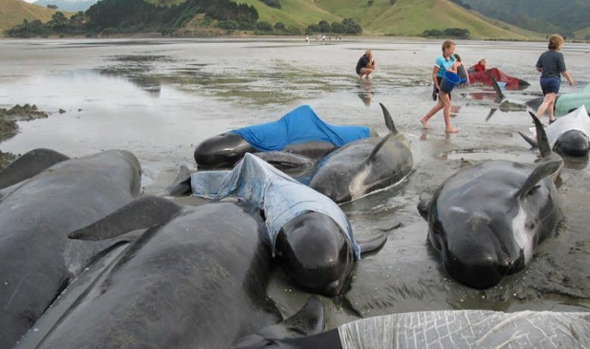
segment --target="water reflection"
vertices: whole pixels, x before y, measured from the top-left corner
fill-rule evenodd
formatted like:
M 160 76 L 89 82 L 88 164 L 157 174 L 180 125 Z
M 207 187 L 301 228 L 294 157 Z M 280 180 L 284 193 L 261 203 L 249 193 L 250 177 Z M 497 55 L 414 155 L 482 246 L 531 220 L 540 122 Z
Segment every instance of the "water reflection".
M 357 93 L 359 97 L 367 107 L 371 105 L 372 98 L 374 93 L 373 88 L 373 84 L 372 80 L 363 80 L 359 81 L 359 92 Z

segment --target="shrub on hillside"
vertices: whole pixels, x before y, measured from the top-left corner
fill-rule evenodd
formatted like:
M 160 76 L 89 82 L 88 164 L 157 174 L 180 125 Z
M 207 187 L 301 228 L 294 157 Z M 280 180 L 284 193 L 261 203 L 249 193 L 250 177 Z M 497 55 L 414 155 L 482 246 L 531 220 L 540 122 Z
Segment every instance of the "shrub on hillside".
M 470 39 L 470 31 L 466 29 L 458 28 L 448 28 L 442 31 L 435 29 L 429 29 L 422 32 L 421 36 L 425 37 L 438 38 L 447 37 L 445 38 L 466 39 Z
M 259 0 L 268 6 L 274 8 L 281 9 L 282 7 L 279 1 L 280 0 Z

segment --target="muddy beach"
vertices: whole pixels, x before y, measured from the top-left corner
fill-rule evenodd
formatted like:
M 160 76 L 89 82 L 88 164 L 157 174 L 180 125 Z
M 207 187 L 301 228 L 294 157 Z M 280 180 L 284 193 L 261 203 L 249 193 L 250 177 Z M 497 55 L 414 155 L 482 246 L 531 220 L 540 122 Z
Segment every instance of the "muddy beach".
M 309 104 L 326 123 L 370 126 L 383 134 L 387 132 L 378 103 L 383 103 L 390 111 L 397 127 L 409 139 L 414 157 L 414 171 L 404 183 L 342 206 L 359 238 L 383 231 L 389 239 L 382 251 L 358 261 L 348 293 L 334 299 L 322 298 L 327 312 L 328 329 L 357 318 L 393 313 L 447 309 L 534 310 L 587 311 L 590 307 L 590 239 L 587 233 L 590 192 L 588 158 L 567 158 L 558 186 L 565 219 L 558 233 L 539 246 L 529 268 L 502 281 L 498 286 L 482 291 L 467 288 L 447 277 L 427 239 L 427 225 L 415 209 L 421 197 L 431 195 L 441 182 L 466 164 L 493 159 L 533 162 L 538 156 L 516 132 L 527 132 L 532 125 L 524 102 L 541 95 L 534 63 L 547 43 L 457 41 L 457 52 L 469 66 L 485 56 L 489 65 L 531 83 L 527 89 L 505 91 L 507 103 L 499 104 L 491 87 L 469 86 L 453 90 L 453 104 L 458 107 L 451 121 L 460 133 L 446 135 L 441 114 L 430 119 L 431 130 L 424 130 L 417 119 L 432 107 L 430 74 L 433 61 L 439 53 L 441 41 L 388 38 L 348 38 L 326 42 L 306 42 L 303 38 L 287 39 L 198 40 L 1 40 L 0 50 L 0 108 L 10 109 L 15 105 L 34 104 L 49 117 L 18 122 L 18 133 L 0 142 L 1 153 L 18 155 L 34 148 L 51 148 L 73 157 L 86 155 L 115 147 L 132 151 L 142 162 L 144 193 L 160 193 L 174 178 L 180 164 L 196 170 L 193 155 L 194 147 L 206 138 L 236 128 L 275 120 L 300 104 Z M 562 85 L 562 93 L 575 92 L 590 83 L 589 46 L 566 43 L 562 53 L 577 86 Z M 278 267 L 269 292 L 286 317 L 296 311 L 309 295 L 293 286 Z M 371 82 L 360 82 L 353 71 L 357 60 L 367 48 L 373 49 L 378 67 Z

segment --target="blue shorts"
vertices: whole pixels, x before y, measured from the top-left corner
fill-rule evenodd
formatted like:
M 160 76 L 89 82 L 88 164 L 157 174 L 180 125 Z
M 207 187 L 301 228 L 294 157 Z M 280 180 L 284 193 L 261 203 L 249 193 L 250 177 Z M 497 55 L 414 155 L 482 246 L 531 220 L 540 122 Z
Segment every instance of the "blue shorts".
M 560 88 L 560 79 L 555 77 L 548 77 L 544 78 L 541 78 L 540 81 L 541 87 L 543 92 L 543 96 L 549 93 L 558 93 Z

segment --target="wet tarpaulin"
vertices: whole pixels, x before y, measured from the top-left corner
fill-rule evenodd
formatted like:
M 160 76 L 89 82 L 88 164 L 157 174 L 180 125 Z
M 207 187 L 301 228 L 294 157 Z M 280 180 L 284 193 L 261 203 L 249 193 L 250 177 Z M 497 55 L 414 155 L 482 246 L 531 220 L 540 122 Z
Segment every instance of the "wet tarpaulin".
M 210 199 L 221 199 L 231 195 L 251 201 L 265 212 L 266 226 L 273 249 L 273 256 L 276 237 L 281 228 L 292 219 L 303 213 L 311 211 L 324 214 L 332 218 L 351 241 L 356 260 L 360 259 L 360 247 L 354 239 L 351 226 L 345 213 L 331 199 L 309 187 L 298 182 L 261 159 L 247 152 L 244 157 L 232 170 L 220 171 L 200 171 L 191 175 L 191 184 L 193 195 Z
M 259 151 L 274 151 L 284 149 L 287 145 L 304 143 L 311 141 L 319 141 L 332 143 L 334 146 L 339 147 L 359 139 L 366 138 L 370 136 L 370 129 L 365 126 L 353 126 L 331 125 L 321 120 L 309 105 L 302 105 L 291 111 L 278 120 L 273 122 L 254 125 L 230 131 L 239 135 Z

